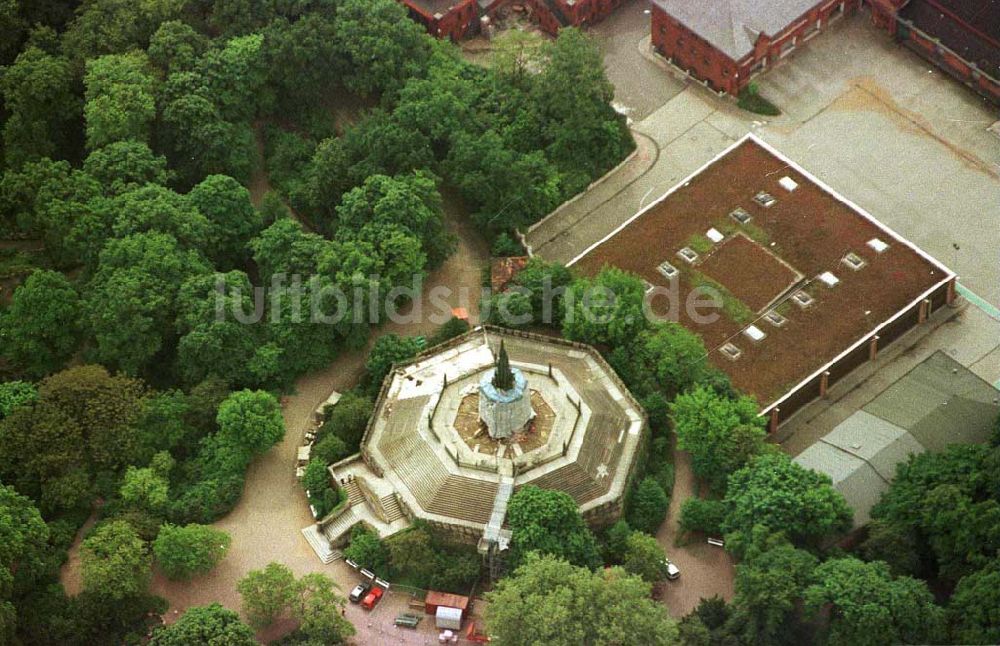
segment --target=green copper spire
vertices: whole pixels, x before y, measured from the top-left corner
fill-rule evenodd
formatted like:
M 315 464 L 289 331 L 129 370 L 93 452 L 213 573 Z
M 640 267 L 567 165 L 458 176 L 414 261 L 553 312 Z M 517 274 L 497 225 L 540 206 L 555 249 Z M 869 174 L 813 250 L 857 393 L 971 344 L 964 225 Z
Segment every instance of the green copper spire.
M 493 386 L 502 391 L 506 391 L 511 389 L 515 386 L 514 376 L 511 370 L 508 357 L 505 348 L 502 340 L 492 381 Z

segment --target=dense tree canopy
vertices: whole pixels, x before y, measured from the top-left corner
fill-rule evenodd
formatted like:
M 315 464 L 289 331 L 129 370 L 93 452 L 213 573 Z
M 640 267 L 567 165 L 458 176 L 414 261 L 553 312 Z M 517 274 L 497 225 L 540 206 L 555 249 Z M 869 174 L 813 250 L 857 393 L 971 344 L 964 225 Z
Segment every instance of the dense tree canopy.
M 830 607 L 830 623 L 827 641 L 833 645 L 856 645 L 896 643 L 931 643 L 943 637 L 944 615 L 942 609 L 933 603 L 933 598 L 925 583 L 908 577 L 892 578 L 884 563 L 877 562 L 867 563 L 851 558 L 829 560 L 815 569 L 816 583 L 805 591 L 806 606 L 815 612 L 825 607 Z
M 595 572 L 572 565 L 555 557 L 532 554 L 512 575 L 501 580 L 493 591 L 487 594 L 490 604 L 487 609 L 486 622 L 489 634 L 500 643 L 513 645 L 546 643 L 556 645 L 641 643 L 646 644 L 673 644 L 677 642 L 676 624 L 667 616 L 665 607 L 649 598 L 649 584 L 619 568 L 612 568 Z
M 36 271 L 16 290 L 10 307 L 0 313 L 0 353 L 30 376 L 40 377 L 55 371 L 64 366 L 78 348 L 82 335 L 81 322 L 82 310 L 79 295 L 69 280 L 59 273 L 51 271 Z
M 241 621 L 237 613 L 215 603 L 208 606 L 188 608 L 174 624 L 159 628 L 154 634 L 149 644 L 153 646 L 187 646 L 191 644 L 210 644 L 214 646 L 254 646 L 258 643 L 255 638 L 253 629 Z
M 565 492 L 543 489 L 530 485 L 521 488 L 511 497 L 508 508 L 507 521 L 512 532 L 511 545 L 511 561 L 517 565 L 523 563 L 529 552 L 535 551 L 557 557 L 579 566 L 598 567 L 600 560 L 595 538 L 587 527 L 579 513 L 576 502 Z
M 745 396 L 735 400 L 720 395 L 708 387 L 701 386 L 688 393 L 679 395 L 670 407 L 671 414 L 679 448 L 691 452 L 692 468 L 696 475 L 707 480 L 714 490 L 724 491 L 728 477 L 765 449 L 764 440 L 766 436 L 763 418 L 758 416 L 759 407 L 754 399 Z
M 831 486 L 829 477 L 799 466 L 783 453 L 760 455 L 730 477 L 725 502 L 728 511 L 722 529 L 727 533 L 740 533 L 742 541 L 749 538 L 755 526 L 762 525 L 773 531 L 784 531 L 793 543 L 814 544 L 847 531 L 851 526 L 852 513 L 842 495 Z

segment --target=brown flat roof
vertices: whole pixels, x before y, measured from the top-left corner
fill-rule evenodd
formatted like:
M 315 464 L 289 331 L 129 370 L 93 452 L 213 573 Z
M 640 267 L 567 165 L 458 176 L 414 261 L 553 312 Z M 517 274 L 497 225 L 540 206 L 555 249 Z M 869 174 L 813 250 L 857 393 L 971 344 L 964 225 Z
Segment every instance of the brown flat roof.
M 425 605 L 450 607 L 457 608 L 461 610 L 466 610 L 469 602 L 468 597 L 455 594 L 435 591 L 428 591 L 424 600 Z
M 676 291 L 681 307 L 673 307 L 675 319 L 703 337 L 712 362 L 729 375 L 735 387 L 755 396 L 766 409 L 955 275 L 948 269 L 840 196 L 758 138 L 750 134 L 569 263 L 584 275 L 594 275 L 608 264 L 635 273 L 651 284 L 670 289 L 671 281 L 656 268 L 665 260 L 678 270 Z M 705 276 L 723 287 L 724 307 L 712 323 L 696 323 L 683 306 L 694 287 L 706 284 Z M 676 255 L 683 246 L 702 251 L 692 264 Z M 728 341 L 742 352 L 737 360 L 728 359 L 720 350 Z M 801 289 L 814 300 L 805 308 L 795 304 L 792 298 Z M 773 325 L 762 315 L 774 310 L 787 320 L 780 326 Z M 751 323 L 767 336 L 755 342 L 744 333 Z M 864 266 L 856 271 L 843 261 L 851 253 L 862 259 Z M 818 278 L 829 271 L 839 280 L 832 288 Z M 730 214 L 739 207 L 751 218 L 743 224 Z M 726 237 L 714 244 L 706 234 L 712 228 Z M 867 244 L 876 238 L 888 246 L 880 253 Z M 662 313 L 663 297 L 653 298 L 654 309 Z M 769 207 L 765 196 L 755 199 L 762 191 L 775 200 Z

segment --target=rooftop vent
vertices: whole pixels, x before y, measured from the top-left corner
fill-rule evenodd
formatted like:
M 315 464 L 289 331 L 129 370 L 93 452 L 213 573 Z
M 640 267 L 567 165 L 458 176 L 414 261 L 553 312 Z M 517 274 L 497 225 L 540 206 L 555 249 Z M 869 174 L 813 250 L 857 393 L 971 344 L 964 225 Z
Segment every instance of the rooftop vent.
M 760 329 L 754 325 L 749 325 L 742 333 L 749 338 L 754 342 L 759 342 L 763 340 L 767 335 Z
M 746 210 L 740 207 L 738 207 L 729 213 L 730 217 L 738 223 L 742 225 L 746 225 L 751 221 L 752 217 Z
M 664 261 L 657 266 L 657 270 L 665 277 L 669 279 L 672 279 L 678 275 L 678 270 L 670 262 Z
M 735 345 L 731 343 L 725 343 L 719 350 L 729 359 L 735 361 L 742 355 L 742 351 Z
M 831 288 L 837 285 L 840 281 L 832 272 L 826 271 L 828 272 L 824 272 L 818 276 L 819 280 Z
M 688 247 L 684 247 L 677 252 L 678 257 L 679 256 L 687 262 L 693 264 L 698 258 L 698 254 L 692 249 Z
M 770 310 L 764 315 L 764 319 L 768 321 L 772 325 L 776 327 L 781 327 L 787 322 L 786 318 L 774 310 Z
M 723 234 L 713 227 L 706 232 L 706 236 L 714 243 L 718 243 L 722 241 L 725 237 Z
M 798 187 L 798 183 L 789 176 L 784 176 L 779 180 L 779 184 L 786 190 L 790 192 L 794 191 Z
M 802 290 L 800 290 L 793 294 L 792 299 L 796 304 L 803 308 L 810 306 L 814 302 L 814 298 L 808 293 Z
M 760 205 L 766 207 L 770 207 L 777 202 L 777 199 L 770 194 L 764 191 L 761 191 L 756 194 L 753 199 Z
M 867 242 L 868 246 L 878 253 L 882 253 L 890 246 L 879 238 L 874 238 Z
M 842 262 L 853 270 L 857 271 L 864 267 L 866 263 L 861 257 L 850 251 L 842 260 Z

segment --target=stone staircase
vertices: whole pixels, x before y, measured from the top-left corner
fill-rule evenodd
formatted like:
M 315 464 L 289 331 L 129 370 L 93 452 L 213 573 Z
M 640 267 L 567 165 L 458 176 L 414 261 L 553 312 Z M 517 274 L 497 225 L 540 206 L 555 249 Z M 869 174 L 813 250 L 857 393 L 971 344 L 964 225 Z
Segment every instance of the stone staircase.
M 357 481 L 351 478 L 344 487 L 344 488 L 348 495 L 348 499 L 351 506 L 364 503 L 365 499 L 362 493 L 359 485 Z
M 329 542 L 321 531 L 315 524 L 301 530 L 304 537 L 320 559 L 322 563 L 329 564 L 343 557 L 342 552 L 331 547 Z
M 321 531 L 323 535 L 330 544 L 336 543 L 340 539 L 355 525 L 362 519 L 350 508 L 340 516 L 324 526 Z
M 393 522 L 404 517 L 402 510 L 394 493 L 391 493 L 381 498 L 380 503 L 386 515 L 386 521 L 391 524 Z

